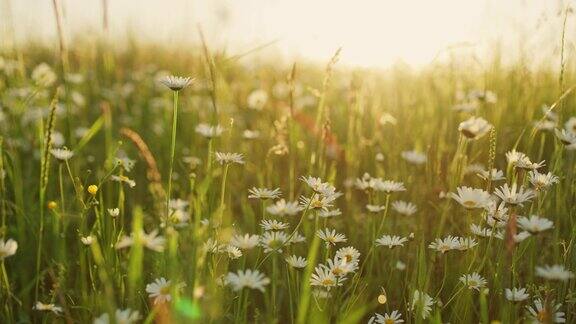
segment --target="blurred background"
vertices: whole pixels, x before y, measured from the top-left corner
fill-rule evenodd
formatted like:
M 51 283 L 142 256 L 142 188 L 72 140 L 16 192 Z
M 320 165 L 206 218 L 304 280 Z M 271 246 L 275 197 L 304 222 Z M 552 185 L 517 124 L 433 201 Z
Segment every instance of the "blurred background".
M 63 0 L 57 0 L 62 12 L 64 33 L 72 46 L 76 35 L 103 35 L 106 10 L 108 33 L 119 45 L 130 36 L 136 39 L 176 44 L 197 43 L 199 39 L 198 26 L 202 28 L 211 46 L 226 50 L 231 54 L 244 52 L 263 45 L 268 45 L 257 53 L 289 61 L 295 59 L 325 62 L 339 46 L 343 48 L 341 61 L 344 65 L 364 67 L 386 67 L 399 62 L 414 66 L 422 66 L 454 50 L 471 53 L 481 59 L 492 55 L 495 49 L 502 50 L 504 61 L 515 61 L 521 57 L 529 57 L 531 64 L 545 63 L 559 55 L 563 26 L 567 8 L 574 7 L 575 0 L 358 0 L 352 1 L 334 0 Z M 3 42 L 56 41 L 56 26 L 54 17 L 53 0 L 0 0 L 2 4 L 0 22 L 3 32 Z M 567 19 L 566 50 L 573 54 L 576 25 Z

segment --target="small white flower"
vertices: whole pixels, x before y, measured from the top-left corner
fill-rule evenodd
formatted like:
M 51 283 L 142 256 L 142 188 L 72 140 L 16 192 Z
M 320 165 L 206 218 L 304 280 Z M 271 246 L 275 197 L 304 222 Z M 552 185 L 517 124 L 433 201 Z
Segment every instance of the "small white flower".
M 485 180 L 495 181 L 504 180 L 506 179 L 504 175 L 503 171 L 494 168 L 490 170 L 483 170 L 477 173 L 477 175 L 481 178 Z
M 325 242 L 327 246 L 334 245 L 338 244 L 336 243 L 346 242 L 347 240 L 344 234 L 340 234 L 335 231 L 334 229 L 331 230 L 327 228 L 326 229 L 317 231 L 316 235 Z
M 248 269 L 244 271 L 240 269 L 237 273 L 229 272 L 226 277 L 227 284 L 231 286 L 234 291 L 239 291 L 245 288 L 254 289 L 263 292 L 265 291 L 265 286 L 269 284 L 270 280 L 262 273 L 257 270 Z
M 247 102 L 248 108 L 255 110 L 262 110 L 266 104 L 268 100 L 268 94 L 265 90 L 261 89 L 257 89 L 250 93 L 250 94 L 247 99 Z
M 567 281 L 570 279 L 574 278 L 574 273 L 568 270 L 562 265 L 546 265 L 542 267 L 536 266 L 536 275 L 543 278 L 548 280 Z
M 360 253 L 357 249 L 351 246 L 347 246 L 349 247 L 343 247 L 337 250 L 334 257 L 345 260 L 346 262 L 353 263 L 358 263 L 361 254 Z
M 197 133 L 204 137 L 209 139 L 218 137 L 222 134 L 224 130 L 221 126 L 217 125 L 213 126 L 203 123 L 201 123 L 196 126 L 195 131 Z
M 292 242 L 287 241 L 289 238 L 287 234 L 283 232 L 273 231 L 268 231 L 260 236 L 260 244 L 264 249 L 264 253 L 274 252 L 281 253 L 284 246 Z
M 0 239 L 0 261 L 15 254 L 18 247 L 18 243 L 14 240 L 13 239 L 9 239 L 5 242 L 4 239 Z
M 195 80 L 189 77 L 169 76 L 167 76 L 159 80 L 160 83 L 174 91 L 179 91 L 185 88 L 191 84 L 191 83 Z
M 231 259 L 237 259 L 241 257 L 243 255 L 241 250 L 237 247 L 233 245 L 226 245 L 224 249 L 224 252 L 227 253 L 228 257 Z
M 294 268 L 302 268 L 306 267 L 307 263 L 308 263 L 306 259 L 302 257 L 294 255 L 288 256 L 285 260 L 288 264 L 289 265 Z
M 31 77 L 35 84 L 40 87 L 49 87 L 57 81 L 57 76 L 50 66 L 46 63 L 42 63 L 36 66 L 32 72 Z
M 430 248 L 442 253 L 445 253 L 451 250 L 455 250 L 460 248 L 460 245 L 459 238 L 450 235 L 443 239 L 437 238 L 431 244 L 430 242 L 429 248 Z
M 417 208 L 416 205 L 410 202 L 400 201 L 394 201 L 392 204 L 392 208 L 397 212 L 404 215 L 408 216 L 412 215 L 417 212 Z
M 522 206 L 523 203 L 529 201 L 536 196 L 535 195 L 534 191 L 530 189 L 526 189 L 522 187 L 518 188 L 515 182 L 510 188 L 506 182 L 504 185 L 494 190 L 494 194 L 504 201 L 506 203 L 510 205 L 518 205 Z
M 313 286 L 318 286 L 323 288 L 328 291 L 337 286 L 341 286 L 342 282 L 337 278 L 335 274 L 330 271 L 331 270 L 324 266 L 320 265 L 315 268 L 315 273 L 313 273 L 310 279 L 310 284 Z
M 113 208 L 111 209 L 107 209 L 108 212 L 111 217 L 115 218 L 115 217 L 119 216 L 120 210 L 119 208 Z
M 161 304 L 165 302 L 170 302 L 172 298 L 170 292 L 172 288 L 171 281 L 161 277 L 156 279 L 151 283 L 146 285 L 146 291 L 149 295 L 149 298 L 154 298 L 154 304 Z M 179 289 L 186 285 L 184 284 L 179 284 L 175 288 Z
M 458 130 L 466 137 L 469 139 L 474 140 L 478 139 L 482 137 L 488 133 L 493 126 L 484 119 L 480 117 L 472 117 L 467 120 L 459 124 Z
M 366 208 L 369 212 L 374 213 L 378 213 L 386 209 L 386 207 L 382 205 L 373 205 L 370 204 L 366 205 Z
M 525 306 L 528 311 L 528 315 L 530 318 L 530 323 L 535 324 L 561 323 L 566 323 L 565 313 L 559 311 L 562 305 L 561 303 L 555 304 L 553 300 L 549 305 L 544 305 L 540 299 L 536 299 L 534 302 L 534 307 L 530 306 Z
M 216 157 L 216 161 L 220 163 L 221 165 L 226 164 L 230 164 L 234 163 L 239 164 L 244 164 L 243 155 L 238 153 L 229 153 L 217 152 L 215 153 Z
M 140 233 L 139 238 L 140 243 L 145 247 L 151 250 L 158 252 L 163 252 L 166 240 L 163 236 L 159 236 L 157 230 L 154 230 L 148 234 L 143 231 Z M 133 232 L 129 237 L 124 235 L 116 245 L 116 249 L 120 249 L 128 247 L 133 245 L 136 238 Z
M 83 244 L 88 246 L 92 244 L 94 241 L 94 237 L 90 235 L 89 235 L 85 237 L 81 237 L 80 239 Z
M 466 274 L 462 275 L 459 279 L 462 283 L 470 289 L 473 289 L 479 291 L 483 288 L 486 287 L 487 283 L 486 279 L 476 272 L 475 272 L 471 274 Z
M 405 189 L 403 182 L 397 182 L 389 180 L 382 181 L 384 180 L 377 178 L 375 178 L 373 183 L 371 185 L 374 190 L 387 193 L 400 192 L 406 191 L 406 187 Z
M 62 312 L 63 311 L 61 307 L 51 303 L 49 304 L 45 304 L 39 301 L 38 300 L 33 308 L 34 309 L 40 311 L 52 312 L 57 315 L 60 315 Z
M 529 298 L 531 296 L 527 293 L 526 292 L 526 288 L 517 288 L 515 287 L 511 289 L 506 288 L 505 291 L 506 299 L 510 301 L 515 302 L 523 301 Z
M 450 193 L 450 196 L 460 204 L 467 209 L 484 208 L 489 204 L 490 198 L 490 194 L 482 189 L 477 189 L 464 186 L 465 187 L 457 187 L 457 194 L 453 193 Z
M 251 130 L 247 129 L 243 131 L 242 136 L 244 139 L 251 140 L 256 139 L 260 137 L 260 132 L 256 130 Z
M 565 129 L 560 130 L 556 129 L 555 128 L 555 133 L 557 137 L 563 145 L 565 145 L 566 149 L 571 150 L 572 150 L 576 149 L 576 132 L 568 131 Z
M 538 190 L 547 189 L 554 184 L 559 182 L 559 177 L 555 176 L 550 172 L 546 173 L 548 174 L 540 173 L 537 170 L 533 170 L 528 173 L 528 178 L 531 184 L 534 186 L 535 190 Z
M 56 149 L 51 149 L 50 152 L 56 159 L 63 161 L 65 161 L 73 157 L 74 153 L 68 149 L 66 148 L 54 148 Z
M 403 151 L 401 154 L 402 158 L 408 162 L 416 165 L 420 165 L 426 163 L 427 159 L 426 155 L 417 151 L 413 150 L 411 151 Z
M 321 218 L 331 218 L 336 217 L 342 215 L 342 211 L 341 213 L 340 209 L 333 209 L 331 210 L 321 210 L 317 212 L 317 216 Z
M 252 249 L 258 245 L 260 237 L 258 235 L 254 235 L 246 234 L 243 236 L 238 234 L 233 236 L 230 242 L 230 244 L 239 248 L 243 250 L 248 250 Z
M 407 238 L 394 235 L 383 235 L 382 237 L 376 240 L 376 245 L 379 246 L 386 246 L 389 248 L 393 248 L 399 246 L 404 246 L 404 243 L 408 242 Z
M 553 228 L 553 222 L 545 218 L 540 217 L 536 215 L 532 215 L 530 218 L 526 217 L 519 217 L 517 222 L 519 227 L 526 231 L 530 232 L 532 234 L 536 234 L 543 231 Z
M 290 216 L 298 214 L 302 209 L 297 202 L 287 202 L 283 199 L 278 200 L 274 204 L 267 207 L 266 211 L 272 215 L 279 216 L 283 216 L 288 215 Z
M 270 199 L 276 199 L 280 197 L 282 193 L 281 192 L 279 188 L 273 189 L 261 188 L 257 188 L 253 187 L 255 188 L 250 189 L 248 198 L 253 199 L 259 199 L 263 200 Z
M 131 324 L 136 323 L 140 319 L 140 315 L 138 311 L 133 311 L 129 308 L 124 310 L 117 309 L 115 312 L 115 321 L 112 323 L 123 324 Z M 94 320 L 93 324 L 107 324 L 111 323 L 108 313 L 104 313 L 99 317 Z
M 415 289 L 410 309 L 417 312 L 423 320 L 424 319 L 428 318 L 432 310 L 432 306 L 434 305 L 434 301 L 432 297 L 425 293 Z
M 116 181 L 122 183 L 126 183 L 130 188 L 134 188 L 136 186 L 136 182 L 133 180 L 125 176 L 121 175 L 112 175 L 110 178 L 111 180 Z
M 390 313 L 391 314 L 386 313 L 383 315 L 377 313 L 369 319 L 368 324 L 399 324 L 404 323 L 404 320 L 400 317 L 402 317 L 402 315 L 399 311 L 395 310 Z
M 288 228 L 289 224 L 288 223 L 284 223 L 279 221 L 270 219 L 266 219 L 261 221 L 260 226 L 266 231 L 280 231 Z

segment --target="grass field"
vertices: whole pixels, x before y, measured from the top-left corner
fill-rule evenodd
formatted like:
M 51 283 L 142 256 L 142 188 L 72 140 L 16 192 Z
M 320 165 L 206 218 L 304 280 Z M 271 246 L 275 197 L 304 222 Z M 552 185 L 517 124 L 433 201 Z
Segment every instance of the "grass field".
M 459 56 L 418 69 L 398 65 L 385 71 L 353 70 L 338 66 L 338 52 L 323 66 L 308 64 L 283 65 L 253 62 L 249 56 L 234 56 L 206 47 L 185 49 L 133 42 L 118 49 L 105 42 L 80 41 L 66 50 L 31 44 L 0 56 L 0 201 L 1 323 L 362 323 L 576 323 L 576 163 L 576 107 L 574 61 L 571 57 L 553 58 L 550 64 L 536 69 L 527 58 L 505 66 L 498 51 L 487 62 Z

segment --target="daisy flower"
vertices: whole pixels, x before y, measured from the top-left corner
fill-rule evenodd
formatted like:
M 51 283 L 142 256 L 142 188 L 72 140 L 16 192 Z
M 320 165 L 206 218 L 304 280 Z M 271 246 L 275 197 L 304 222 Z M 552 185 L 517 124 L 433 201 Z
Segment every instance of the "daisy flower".
M 339 278 L 339 281 L 344 281 L 344 277 L 348 274 L 356 271 L 358 267 L 358 263 L 352 262 L 348 262 L 344 259 L 336 257 L 333 259 L 328 259 L 326 265 L 323 264 L 319 266 L 324 267 L 334 274 L 335 276 Z
M 260 292 L 265 292 L 265 286 L 269 284 L 270 280 L 262 273 L 257 270 L 246 269 L 248 270 L 238 270 L 236 273 L 230 272 L 227 274 L 226 279 L 227 284 L 231 286 L 232 290 L 237 291 L 247 288 L 262 291 Z
M 317 212 L 317 216 L 321 218 L 329 218 L 336 217 L 342 215 L 342 212 L 337 208 L 338 209 L 326 210 L 320 210 Z
M 255 110 L 262 110 L 267 102 L 268 100 L 268 94 L 265 90 L 261 89 L 257 89 L 250 93 L 247 99 L 247 104 L 248 108 Z
M 136 186 L 136 182 L 133 180 L 125 176 L 121 175 L 113 175 L 109 178 L 113 181 L 116 181 L 122 183 L 126 183 L 130 188 L 134 188 Z
M 490 170 L 483 170 L 477 173 L 477 175 L 481 178 L 485 180 L 496 181 L 504 180 L 506 179 L 504 175 L 503 171 L 494 168 Z
M 242 136 L 244 139 L 251 140 L 256 139 L 260 137 L 260 132 L 257 130 L 251 130 L 247 129 L 243 131 Z
M 279 221 L 270 219 L 266 219 L 261 221 L 260 226 L 266 231 L 280 231 L 288 228 L 289 224 L 288 223 L 284 223 Z
M 405 188 L 403 183 L 389 180 L 384 181 L 378 178 L 377 177 L 372 185 L 372 187 L 377 191 L 384 192 L 388 194 L 395 192 L 401 192 L 406 191 L 406 188 Z
M 335 256 L 336 257 L 350 263 L 358 263 L 361 253 L 355 248 L 351 246 L 347 247 L 343 247 L 336 251 Z
M 68 160 L 73 157 L 74 153 L 68 149 L 66 148 L 57 148 L 55 149 L 51 149 L 50 152 L 55 158 L 59 160 L 64 161 Z
M 378 213 L 386 209 L 386 207 L 382 205 L 373 205 L 370 204 L 366 205 L 366 208 L 369 212 L 374 213 Z
M 112 209 L 107 209 L 108 214 L 112 217 L 114 218 L 118 216 L 119 216 L 120 210 L 119 208 L 110 208 Z
M 298 243 L 305 242 L 306 240 L 306 239 L 303 235 L 298 232 L 295 232 L 291 238 L 290 238 L 288 243 L 292 244 L 293 243 Z
M 154 230 L 148 234 L 143 231 L 140 234 L 139 238 L 139 242 L 145 247 L 153 251 L 160 252 L 164 252 L 164 246 L 166 241 L 164 237 L 158 235 L 158 230 Z M 116 245 L 116 249 L 120 249 L 132 246 L 135 242 L 136 237 L 133 232 L 129 237 L 124 235 Z
M 536 266 L 536 275 L 543 278 L 548 280 L 567 281 L 570 279 L 574 278 L 574 273 L 568 270 L 562 265 L 546 265 L 542 267 Z
M 377 313 L 369 319 L 368 324 L 397 324 L 404 323 L 404 320 L 402 319 L 402 315 L 399 311 L 395 310 L 391 312 L 393 313 L 386 313 L 383 315 Z
M 484 119 L 480 117 L 472 117 L 467 120 L 459 124 L 458 130 L 467 138 L 472 140 L 476 140 L 482 137 L 488 133 L 493 126 Z
M 338 233 L 333 229 L 331 230 L 327 228 L 323 229 L 325 230 L 318 230 L 316 234 L 319 238 L 325 241 L 327 248 L 331 245 L 336 245 L 337 243 L 346 242 L 347 240 L 344 234 L 340 234 Z
M 286 244 L 291 243 L 288 241 L 288 237 L 285 232 L 272 231 L 268 231 L 260 236 L 260 245 L 264 248 L 264 252 L 267 253 L 272 252 L 276 252 L 281 253 L 283 248 Z
M 257 235 L 251 235 L 249 234 L 241 235 L 235 234 L 230 241 L 230 244 L 239 248 L 243 250 L 248 250 L 252 249 L 258 245 L 260 237 Z
M 426 155 L 417 151 L 413 150 L 411 151 L 404 151 L 401 153 L 401 157 L 408 162 L 412 164 L 419 165 L 426 163 L 427 159 Z
M 179 91 L 185 88 L 190 85 L 193 81 L 195 79 L 193 79 L 189 77 L 169 76 L 165 76 L 165 77 L 159 80 L 160 83 L 174 91 Z
M 61 307 L 56 305 L 52 303 L 48 304 L 45 304 L 39 301 L 38 300 L 33 308 L 33 309 L 39 311 L 51 312 L 57 315 L 60 315 L 63 311 Z
M 220 125 L 215 125 L 213 126 L 208 124 L 202 123 L 201 123 L 196 126 L 195 131 L 195 132 L 204 137 L 209 139 L 213 138 L 220 137 L 224 130 Z
M 460 248 L 460 242 L 458 237 L 455 237 L 450 235 L 443 239 L 437 238 L 433 242 L 429 244 L 429 248 L 430 248 L 442 253 L 445 253 L 451 250 L 455 250 Z
M 298 204 L 298 202 L 288 202 L 283 199 L 281 199 L 270 206 L 266 207 L 266 210 L 269 214 L 277 216 L 286 216 L 284 215 L 292 216 L 298 214 L 302 209 Z
M 468 209 L 483 208 L 489 203 L 490 197 L 489 193 L 481 189 L 477 189 L 464 186 L 464 187 L 457 187 L 457 193 L 450 193 L 451 197 L 464 207 Z
M 534 186 L 535 190 L 538 190 L 547 189 L 554 184 L 559 182 L 559 177 L 555 176 L 550 172 L 546 173 L 548 174 L 540 173 L 537 170 L 533 170 L 528 173 L 528 179 L 533 186 Z
M 510 205 L 518 205 L 522 206 L 522 204 L 529 201 L 536 196 L 535 195 L 534 191 L 530 189 L 526 189 L 522 187 L 518 188 L 517 184 L 515 182 L 510 188 L 506 182 L 504 185 L 494 190 L 494 194 L 504 201 L 506 203 Z
M 0 261 L 4 260 L 6 258 L 11 256 L 15 254 L 18 247 L 18 243 L 14 240 L 13 239 L 9 239 L 5 242 L 4 239 L 0 239 Z
M 512 289 L 506 288 L 505 291 L 505 295 L 507 300 L 514 302 L 518 302 L 523 301 L 529 298 L 531 296 L 527 293 L 526 292 L 526 288 L 519 288 L 513 287 Z
M 216 159 L 216 161 L 222 165 L 225 164 L 230 164 L 234 163 L 239 164 L 244 164 L 245 162 L 243 159 L 243 155 L 238 153 L 230 153 L 217 152 L 215 153 Z
M 486 279 L 476 272 L 475 272 L 471 274 L 465 274 L 460 277 L 459 280 L 461 282 L 467 287 L 470 289 L 473 289 L 479 291 L 483 288 L 486 287 L 487 283 Z
M 432 310 L 432 306 L 434 305 L 434 301 L 432 297 L 425 293 L 415 289 L 413 296 L 411 304 L 410 309 L 420 315 L 421 318 L 424 319 L 428 318 Z
M 250 189 L 248 198 L 253 199 L 259 199 L 263 200 L 270 199 L 275 199 L 279 198 L 282 193 L 281 192 L 279 188 L 273 189 L 261 188 L 257 188 L 253 187 L 255 188 Z
M 146 285 L 145 291 L 149 294 L 149 298 L 154 298 L 154 304 L 160 304 L 166 302 L 170 302 L 172 298 L 170 291 L 172 287 L 171 281 L 161 277 L 156 279 L 151 283 Z M 179 289 L 183 288 L 186 284 L 181 283 L 174 288 Z
M 407 238 L 394 235 L 393 236 L 389 235 L 383 235 L 382 237 L 376 240 L 376 245 L 379 246 L 386 246 L 389 248 L 393 248 L 399 246 L 401 247 L 405 245 L 403 244 L 409 241 L 408 240 Z
M 562 305 L 561 303 L 556 304 L 552 302 L 548 305 L 543 304 L 542 299 L 536 299 L 534 302 L 534 306 L 526 306 L 530 323 L 537 324 L 560 323 L 565 323 L 566 321 L 564 312 L 559 311 Z
M 565 147 L 570 150 L 576 149 L 576 132 L 568 131 L 565 129 L 560 130 L 556 129 L 555 130 L 555 134 L 556 136 Z
M 313 286 L 318 286 L 324 288 L 329 291 L 331 288 L 342 285 L 342 282 L 339 282 L 338 278 L 329 269 L 324 266 L 320 265 L 315 268 L 315 273 L 313 273 L 310 279 L 310 284 Z
M 138 311 L 133 311 L 129 308 L 124 310 L 117 309 L 115 312 L 115 319 L 114 323 L 123 324 L 129 324 L 136 323 L 140 319 L 140 315 Z M 107 324 L 111 323 L 108 313 L 104 313 L 99 317 L 94 320 L 93 324 Z
M 478 244 L 476 240 L 473 238 L 469 237 L 463 238 L 465 237 L 461 237 L 459 238 L 458 239 L 458 244 L 457 249 L 461 251 L 465 251 L 474 247 Z
M 392 208 L 397 212 L 404 215 L 408 216 L 412 215 L 417 212 L 417 208 L 416 205 L 410 202 L 400 201 L 401 200 L 397 201 L 392 202 Z
M 543 231 L 553 228 L 553 222 L 545 218 L 540 217 L 536 215 L 532 215 L 530 218 L 526 217 L 519 217 L 517 221 L 520 228 L 531 233 L 532 234 L 536 234 Z
M 94 241 L 94 237 L 90 235 L 89 235 L 85 237 L 81 237 L 80 239 L 83 244 L 87 246 L 91 245 Z
M 288 257 L 284 260 L 288 263 L 287 264 L 294 268 L 302 268 L 306 267 L 307 263 L 308 263 L 306 259 L 303 257 L 298 256 L 294 255 L 292 255 Z
M 480 226 L 475 224 L 471 224 L 470 227 L 471 232 L 475 235 L 482 237 L 489 237 L 493 236 L 493 232 L 492 230 L 488 228 L 484 228 Z
M 229 244 L 227 246 L 226 244 L 223 250 L 223 253 L 227 254 L 228 257 L 233 260 L 240 258 L 243 254 L 241 250 L 237 247 L 233 245 Z

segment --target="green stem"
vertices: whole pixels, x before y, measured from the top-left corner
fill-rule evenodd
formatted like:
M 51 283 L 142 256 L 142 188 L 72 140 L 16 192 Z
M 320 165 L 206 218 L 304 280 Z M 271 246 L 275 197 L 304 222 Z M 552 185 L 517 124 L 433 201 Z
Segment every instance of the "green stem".
M 172 178 L 174 157 L 175 153 L 176 137 L 177 128 L 178 108 L 178 91 L 173 91 L 174 100 L 173 101 L 173 111 L 172 132 L 171 137 L 170 160 L 169 166 L 168 185 L 167 193 L 166 210 L 166 216 L 168 220 L 169 214 L 169 204 L 171 196 L 172 184 Z

